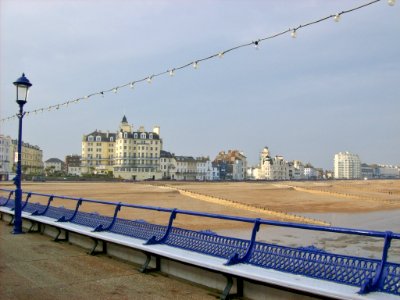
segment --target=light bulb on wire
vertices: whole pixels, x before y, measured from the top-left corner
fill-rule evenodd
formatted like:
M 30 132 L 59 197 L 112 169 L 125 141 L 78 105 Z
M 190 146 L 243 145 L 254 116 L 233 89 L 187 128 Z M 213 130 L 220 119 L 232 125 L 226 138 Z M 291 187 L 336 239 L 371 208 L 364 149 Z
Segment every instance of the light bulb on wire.
M 336 14 L 334 17 L 334 21 L 337 22 L 341 21 L 340 20 L 340 14 Z
M 196 60 L 193 64 L 193 68 L 196 69 L 198 69 L 198 63 Z
M 295 29 L 291 32 L 291 37 L 294 38 L 298 37 L 297 36 L 297 33 Z
M 396 2 L 396 0 L 388 0 L 388 4 L 391 6 L 394 6 Z
M 153 82 L 152 81 L 153 76 L 149 76 L 147 79 L 147 81 L 149 84 Z
M 256 50 L 259 50 L 259 41 L 254 41 L 254 46 Z
M 170 71 L 169 69 L 169 74 L 171 77 L 175 75 L 175 69 L 171 69 Z
M 131 82 L 130 84 L 130 88 L 133 89 L 134 89 L 134 82 Z

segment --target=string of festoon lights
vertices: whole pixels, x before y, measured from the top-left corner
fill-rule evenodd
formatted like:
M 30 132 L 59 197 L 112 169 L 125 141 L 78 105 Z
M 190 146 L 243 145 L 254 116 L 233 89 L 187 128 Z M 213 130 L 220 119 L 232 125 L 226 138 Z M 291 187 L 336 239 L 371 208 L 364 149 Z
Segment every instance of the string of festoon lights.
M 359 6 L 346 10 L 309 22 L 299 25 L 299 26 L 287 29 L 275 34 L 227 49 L 206 57 L 194 60 L 181 66 L 171 68 L 165 71 L 147 76 L 141 79 L 131 81 L 127 83 L 93 93 L 61 103 L 25 112 L 25 116 L 33 115 L 46 112 L 55 111 L 81 102 L 95 96 L 99 96 L 103 97 L 109 93 L 117 93 L 120 89 L 128 87 L 132 89 L 138 84 L 144 82 L 151 83 L 157 77 L 165 75 L 174 76 L 176 72 L 189 67 L 198 68 L 200 63 L 209 60 L 216 58 L 221 58 L 228 53 L 244 47 L 249 47 L 251 46 L 259 49 L 261 43 L 267 40 L 279 37 L 280 35 L 290 34 L 292 38 L 296 38 L 298 31 L 306 27 L 320 23 L 329 19 L 333 19 L 335 22 L 339 22 L 342 15 L 347 14 L 366 7 L 381 1 L 383 0 L 375 0 Z M 5 122 L 17 118 L 17 114 L 9 117 L 1 119 L 0 122 Z M 388 0 L 387 3 L 391 6 L 395 5 L 396 0 Z

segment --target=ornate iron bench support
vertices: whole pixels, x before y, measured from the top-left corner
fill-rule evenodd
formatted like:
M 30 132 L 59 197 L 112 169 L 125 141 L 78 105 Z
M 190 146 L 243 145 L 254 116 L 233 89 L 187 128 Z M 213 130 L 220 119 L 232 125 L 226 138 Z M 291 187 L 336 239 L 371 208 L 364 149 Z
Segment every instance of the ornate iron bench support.
M 116 221 L 119 210 L 120 212 L 121 206 L 121 201 L 116 207 L 114 213 L 113 219 L 110 224 L 106 227 L 104 229 L 103 224 L 98 225 L 93 231 L 96 232 L 107 231 L 111 229 L 114 225 Z
M 169 220 L 169 223 L 165 233 L 164 236 L 157 240 L 157 238 L 155 235 L 148 240 L 144 245 L 151 245 L 158 244 L 162 243 L 166 241 L 172 229 L 173 220 L 176 218 L 177 210 L 176 208 L 172 210 Z
M 41 212 L 40 212 L 37 210 L 30 215 L 37 216 L 42 216 L 46 214 L 50 206 L 50 205 L 54 198 L 54 195 L 51 195 L 49 198 L 46 208 Z
M 9 195 L 6 202 L 2 205 L 0 206 L 6 206 L 11 198 L 11 197 L 14 193 L 14 191 L 10 191 L 9 194 Z
M 383 285 L 385 274 L 385 267 L 387 260 L 388 251 L 390 247 L 392 238 L 393 232 L 389 231 L 386 231 L 383 250 L 382 254 L 382 258 L 377 270 L 374 278 L 368 278 L 361 287 L 359 294 L 366 294 L 377 290 L 383 287 Z
M 63 216 L 56 221 L 57 222 L 69 222 L 73 220 L 76 216 L 79 208 L 82 203 L 82 199 L 79 199 L 76 206 L 75 210 L 73 214 L 70 218 L 66 219 L 66 218 L 67 217 Z
M 32 195 L 31 193 L 28 193 L 26 199 L 26 200 L 23 205 L 21 209 L 22 210 L 24 210 L 27 205 L 29 200 Z
M 245 262 L 250 258 L 253 248 L 255 244 L 257 232 L 259 231 L 260 225 L 260 220 L 258 217 L 255 221 L 254 226 L 252 232 L 251 239 L 245 254 L 241 257 L 240 258 L 237 252 L 233 254 L 225 264 L 226 265 L 232 265 L 240 263 Z

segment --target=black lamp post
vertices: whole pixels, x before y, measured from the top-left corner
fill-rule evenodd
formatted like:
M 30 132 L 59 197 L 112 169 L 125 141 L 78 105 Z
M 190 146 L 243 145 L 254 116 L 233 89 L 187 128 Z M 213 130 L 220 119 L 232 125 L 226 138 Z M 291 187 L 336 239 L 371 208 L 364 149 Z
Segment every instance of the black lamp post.
M 22 171 L 21 167 L 22 155 L 22 120 L 25 114 L 23 111 L 23 106 L 27 103 L 28 90 L 32 85 L 29 81 L 25 76 L 25 74 L 21 74 L 23 75 L 13 83 L 16 87 L 17 96 L 16 101 L 19 106 L 19 113 L 17 114 L 19 121 L 18 144 L 18 159 L 17 164 L 16 175 L 14 179 L 14 183 L 16 187 L 15 194 L 14 226 L 13 233 L 16 234 L 22 234 L 22 209 L 21 211 L 22 203 L 22 191 L 21 187 Z

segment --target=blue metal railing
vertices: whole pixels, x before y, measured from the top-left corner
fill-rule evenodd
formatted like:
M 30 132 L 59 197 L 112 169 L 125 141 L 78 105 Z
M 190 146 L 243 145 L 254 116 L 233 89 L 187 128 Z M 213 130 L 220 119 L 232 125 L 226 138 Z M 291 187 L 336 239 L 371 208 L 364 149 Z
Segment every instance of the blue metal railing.
M 209 213 L 167 208 L 71 197 L 29 192 L 23 192 L 28 195 L 23 205 L 23 211 L 56 219 L 59 222 L 70 222 L 90 227 L 95 231 L 108 231 L 145 240 L 145 244 L 164 244 L 227 259 L 226 265 L 245 263 L 286 272 L 347 284 L 360 287 L 360 293 L 364 294 L 373 291 L 380 291 L 393 294 L 400 295 L 400 265 L 387 261 L 388 253 L 392 239 L 400 239 L 400 233 L 323 226 L 295 223 Z M 294 248 L 260 242 L 256 241 L 257 233 L 261 225 L 267 225 L 317 231 L 373 237 L 380 238 L 384 240 L 380 260 L 375 259 L 342 255 L 325 252 L 314 247 L 300 248 Z M 174 227 L 173 222 L 178 214 L 191 216 L 213 218 L 254 224 L 250 240 L 222 236 L 211 233 L 200 232 Z M 151 224 L 144 221 L 120 219 L 118 213 L 122 207 L 156 211 L 170 213 L 168 225 Z M 79 211 L 80 206 L 83 202 L 114 206 L 114 216 L 110 217 Z M 76 206 L 74 210 L 50 206 L 54 199 L 71 200 L 76 201 Z M 8 198 L 0 197 L 0 205 L 12 208 L 14 203 L 10 200 L 13 190 L 1 189 L 0 190 L 9 193 Z M 48 197 L 47 205 L 27 203 L 32 196 Z

